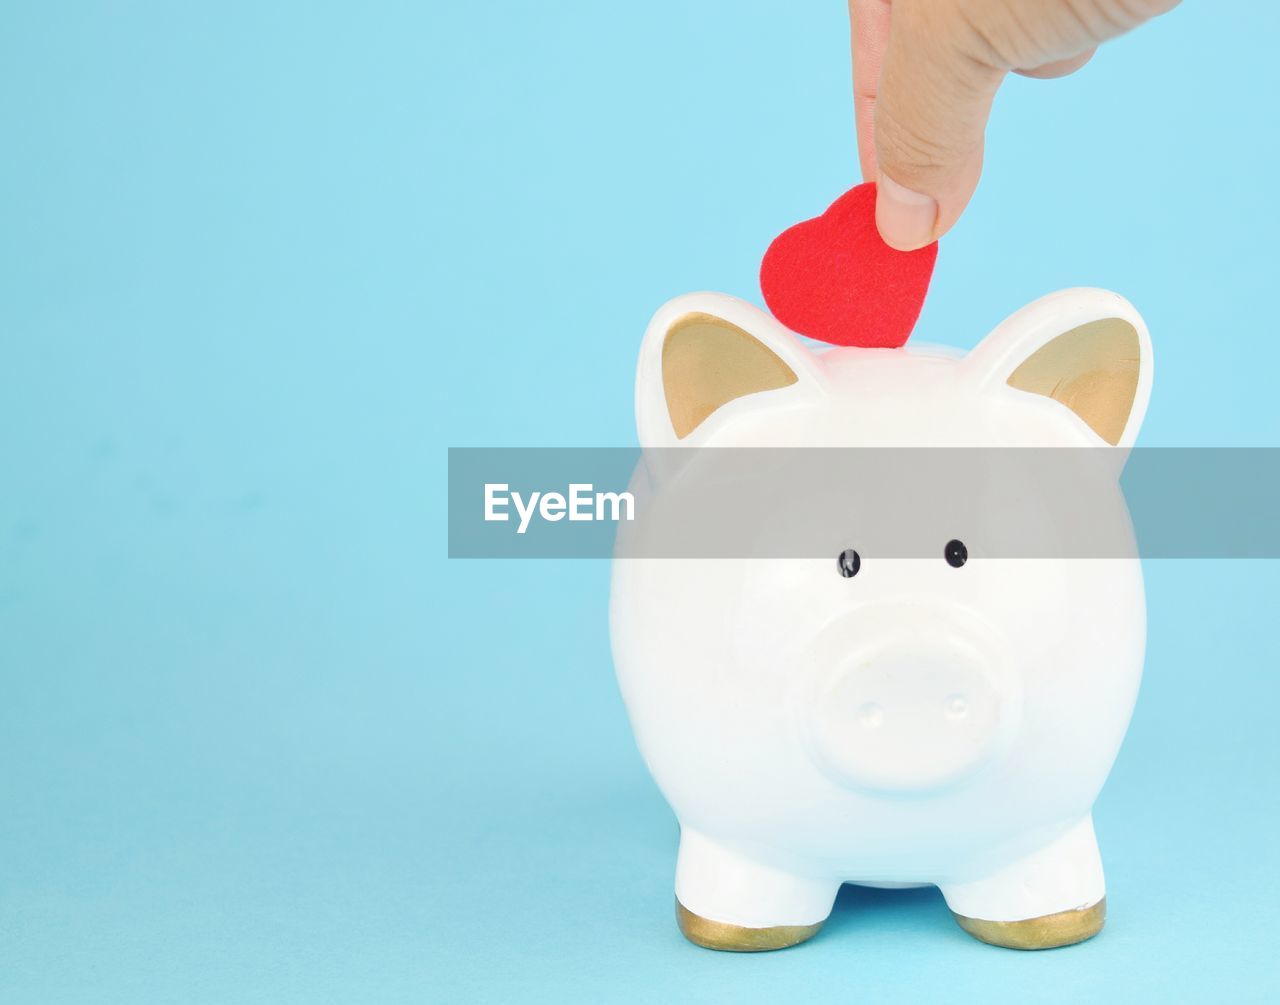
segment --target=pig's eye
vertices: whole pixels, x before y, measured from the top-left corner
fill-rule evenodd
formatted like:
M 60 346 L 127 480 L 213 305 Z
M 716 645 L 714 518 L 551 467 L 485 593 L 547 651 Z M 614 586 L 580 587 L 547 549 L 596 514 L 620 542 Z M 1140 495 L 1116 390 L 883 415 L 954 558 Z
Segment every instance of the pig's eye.
M 968 551 L 966 545 L 961 541 L 957 539 L 953 539 L 947 543 L 944 549 L 944 556 L 948 564 L 954 568 L 959 568 L 965 565 L 968 559 Z
M 860 569 L 861 561 L 859 554 L 855 550 L 847 549 L 841 552 L 837 559 L 837 565 L 840 575 L 845 578 L 851 578 L 857 574 Z

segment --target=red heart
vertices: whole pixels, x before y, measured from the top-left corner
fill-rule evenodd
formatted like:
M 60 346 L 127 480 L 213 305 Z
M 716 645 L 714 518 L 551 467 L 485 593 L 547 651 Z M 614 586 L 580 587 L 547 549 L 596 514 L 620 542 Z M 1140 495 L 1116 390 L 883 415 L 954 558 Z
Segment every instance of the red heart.
M 772 241 L 761 264 L 760 282 L 765 301 L 777 319 L 797 333 L 837 345 L 888 348 L 900 347 L 906 342 L 922 308 L 937 254 L 937 242 L 909 253 L 894 250 L 882 241 L 875 223 L 875 183 L 863 183 L 846 192 L 820 216 L 792 226 Z

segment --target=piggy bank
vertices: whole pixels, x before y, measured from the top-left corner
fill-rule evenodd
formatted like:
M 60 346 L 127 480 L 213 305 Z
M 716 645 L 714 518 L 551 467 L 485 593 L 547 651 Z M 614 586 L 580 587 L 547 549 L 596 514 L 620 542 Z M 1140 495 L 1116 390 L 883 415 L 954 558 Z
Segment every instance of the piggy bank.
M 952 527 L 920 516 L 921 554 L 903 557 L 859 551 L 859 535 L 898 514 L 890 492 L 881 507 L 827 517 L 832 552 L 822 556 L 664 557 L 614 556 L 610 632 L 618 679 L 640 752 L 681 825 L 675 885 L 677 924 L 690 941 L 712 949 L 750 951 L 789 947 L 818 933 L 843 882 L 875 886 L 937 885 L 960 926 L 981 941 L 1010 948 L 1048 948 L 1084 941 L 1102 930 L 1105 912 L 1104 875 L 1090 814 L 1130 720 L 1145 655 L 1145 603 L 1141 570 L 1118 480 L 1123 457 L 1142 423 L 1151 385 L 1151 348 L 1144 322 L 1125 300 L 1109 292 L 1077 288 L 1049 295 L 1007 318 L 968 355 L 925 347 L 812 349 L 761 309 L 727 296 L 702 292 L 678 298 L 657 311 L 642 343 L 636 386 L 638 433 L 646 458 L 636 476 L 654 512 L 679 515 L 684 483 L 711 448 L 894 448 L 895 464 L 910 465 L 913 448 L 1071 448 L 1117 460 L 1104 493 L 1130 547 L 1099 556 L 1046 553 L 1037 557 L 992 555 L 982 539 L 999 528 Z M 1000 514 L 995 489 L 979 509 Z M 925 492 L 910 511 L 924 514 L 932 498 Z

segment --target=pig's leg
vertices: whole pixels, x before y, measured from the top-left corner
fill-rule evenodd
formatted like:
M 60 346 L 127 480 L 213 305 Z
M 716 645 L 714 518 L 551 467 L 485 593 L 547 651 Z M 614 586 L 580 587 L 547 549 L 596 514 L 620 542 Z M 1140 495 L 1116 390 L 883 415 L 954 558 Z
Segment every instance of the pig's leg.
M 1105 890 L 1102 868 L 1091 819 L 1087 817 L 1042 848 L 1009 865 L 972 880 L 941 885 L 942 893 L 961 927 L 979 940 L 1003 947 L 1019 949 L 1048 949 L 1084 941 L 1100 932 L 1105 919 Z
M 830 912 L 840 881 L 797 876 L 783 869 L 761 863 L 721 845 L 686 827 L 682 831 L 676 877 L 677 918 L 682 933 L 693 943 L 711 949 L 749 952 L 784 948 L 805 941 L 817 933 Z

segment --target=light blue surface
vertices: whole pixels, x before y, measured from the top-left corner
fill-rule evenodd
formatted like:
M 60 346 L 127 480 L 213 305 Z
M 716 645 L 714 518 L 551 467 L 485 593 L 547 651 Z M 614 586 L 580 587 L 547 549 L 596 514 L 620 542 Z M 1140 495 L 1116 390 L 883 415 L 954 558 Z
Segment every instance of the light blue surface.
M 1112 914 L 1103 938 L 1075 949 L 1029 956 L 982 947 L 958 931 L 935 892 L 845 892 L 824 935 L 797 951 L 751 957 L 710 954 L 683 943 L 671 918 L 675 826 L 633 747 L 609 664 L 605 562 L 449 563 L 445 558 L 445 448 L 449 445 L 630 445 L 634 354 L 647 317 L 669 295 L 705 287 L 757 299 L 755 268 L 772 235 L 821 208 L 855 179 L 845 15 L 838 0 L 800 4 L 52 3 L 6 0 L 0 13 L 0 1002 L 346 1002 L 1260 1000 L 1277 985 L 1280 651 L 1275 629 L 1276 563 L 1152 562 L 1148 674 L 1130 736 L 1097 810 Z M 1280 445 L 1276 327 L 1277 7 L 1191 3 L 1164 21 L 1108 47 L 1075 79 L 1011 82 L 998 101 L 981 193 L 945 246 L 917 338 L 969 346 L 1006 313 L 1052 288 L 1088 283 L 1121 290 L 1147 314 L 1157 349 L 1157 381 L 1144 444 Z

